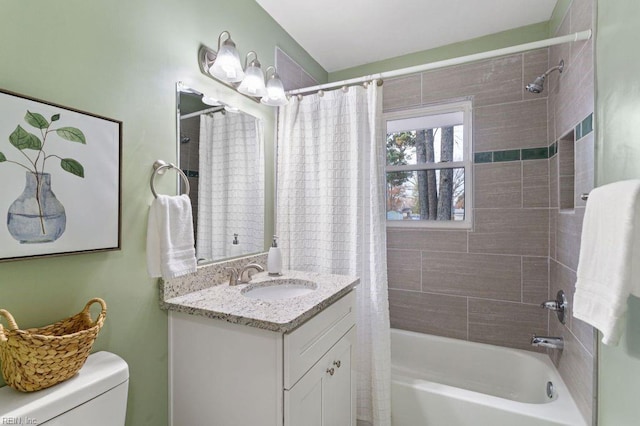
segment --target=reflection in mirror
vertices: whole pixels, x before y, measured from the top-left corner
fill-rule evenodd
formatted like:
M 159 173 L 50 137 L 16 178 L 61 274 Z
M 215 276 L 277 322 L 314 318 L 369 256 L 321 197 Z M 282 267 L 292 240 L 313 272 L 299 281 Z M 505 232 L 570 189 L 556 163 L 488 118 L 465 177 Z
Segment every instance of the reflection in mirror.
M 255 117 L 206 96 L 201 92 L 178 83 L 178 123 L 177 127 L 180 167 L 188 177 L 190 184 L 197 257 L 200 264 L 264 251 L 264 202 L 265 184 L 263 131 L 261 121 Z

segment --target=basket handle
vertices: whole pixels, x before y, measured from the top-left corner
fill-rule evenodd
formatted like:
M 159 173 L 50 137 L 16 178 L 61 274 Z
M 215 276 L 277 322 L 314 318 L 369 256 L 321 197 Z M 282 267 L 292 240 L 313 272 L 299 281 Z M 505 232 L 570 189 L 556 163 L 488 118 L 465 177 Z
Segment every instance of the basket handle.
M 104 320 L 106 316 L 107 307 L 105 301 L 100 298 L 94 298 L 89 300 L 83 309 L 82 313 L 90 318 L 90 314 L 89 312 L 91 305 L 98 302 L 101 306 L 101 311 L 96 319 L 92 324 L 92 326 L 99 325 L 99 327 L 102 327 Z
M 19 328 L 14 318 L 7 310 L 1 309 L 0 310 L 0 316 L 4 316 L 7 321 L 9 326 L 9 330 L 18 330 Z
M 8 329 L 13 331 L 14 330 L 18 330 L 19 328 L 15 320 L 11 314 L 7 311 L 3 309 L 0 309 L 0 316 L 4 316 L 8 323 L 9 327 Z M 4 332 L 4 328 L 2 324 L 0 324 L 0 342 L 6 342 L 7 338 Z

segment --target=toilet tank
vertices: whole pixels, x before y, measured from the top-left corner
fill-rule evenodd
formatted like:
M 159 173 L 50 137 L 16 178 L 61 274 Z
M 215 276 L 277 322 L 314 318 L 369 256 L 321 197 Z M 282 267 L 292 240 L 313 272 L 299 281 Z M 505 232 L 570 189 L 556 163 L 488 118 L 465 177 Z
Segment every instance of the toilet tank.
M 107 352 L 98 352 L 90 355 L 78 374 L 66 381 L 46 389 L 29 393 L 21 393 L 7 386 L 0 388 L 0 424 L 63 426 L 123 426 L 125 421 L 129 375 L 127 363 L 117 355 Z

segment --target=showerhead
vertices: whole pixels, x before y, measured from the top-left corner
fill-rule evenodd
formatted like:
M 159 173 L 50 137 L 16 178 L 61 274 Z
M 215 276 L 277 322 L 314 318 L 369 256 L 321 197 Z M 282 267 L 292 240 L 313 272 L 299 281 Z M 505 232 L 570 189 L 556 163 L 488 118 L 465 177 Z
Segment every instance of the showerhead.
M 556 70 L 562 73 L 564 66 L 564 62 L 565 61 L 561 60 L 558 66 L 553 67 L 545 72 L 544 74 L 538 77 L 531 83 L 526 86 L 526 90 L 532 93 L 541 93 L 544 89 L 544 82 L 547 75 Z
M 540 93 L 543 91 L 544 87 L 545 75 L 544 75 L 537 77 L 534 81 L 526 86 L 526 90 L 532 93 Z

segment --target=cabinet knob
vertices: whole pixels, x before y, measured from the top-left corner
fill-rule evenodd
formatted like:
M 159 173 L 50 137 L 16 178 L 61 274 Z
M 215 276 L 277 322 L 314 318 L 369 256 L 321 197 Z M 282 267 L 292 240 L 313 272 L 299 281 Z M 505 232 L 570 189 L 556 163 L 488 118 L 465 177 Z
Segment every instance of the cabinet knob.
M 339 360 L 335 361 L 334 360 L 333 365 L 334 365 L 338 368 L 340 368 L 341 364 L 341 361 Z
M 335 369 L 333 368 L 329 368 L 325 371 L 328 373 L 332 376 L 334 375 L 335 371 Z

